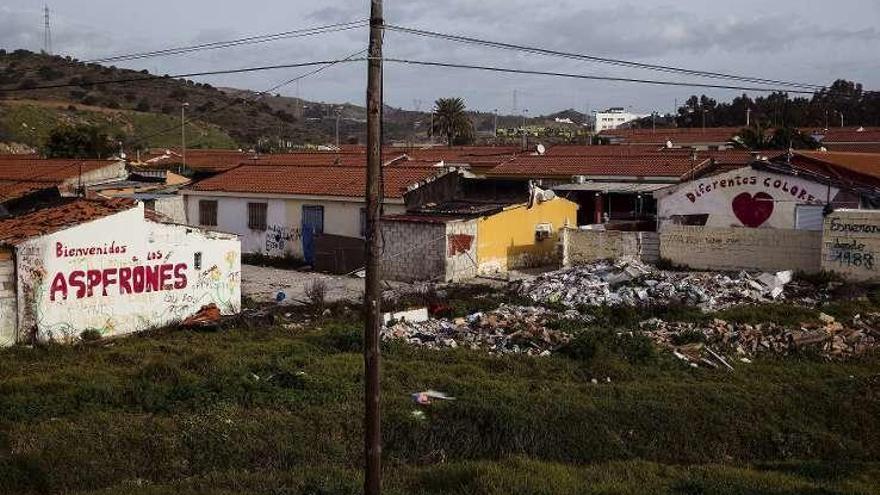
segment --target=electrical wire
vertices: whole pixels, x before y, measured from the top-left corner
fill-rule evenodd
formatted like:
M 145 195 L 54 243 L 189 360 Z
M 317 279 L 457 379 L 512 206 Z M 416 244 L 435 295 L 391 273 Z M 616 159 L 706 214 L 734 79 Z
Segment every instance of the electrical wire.
M 354 59 L 343 59 L 316 61 L 297 63 L 231 69 L 184 73 L 163 76 L 151 75 L 144 77 L 139 77 L 71 83 L 64 83 L 36 86 L 28 88 L 0 88 L 0 94 L 38 90 L 53 89 L 72 87 L 87 87 L 100 85 L 145 82 L 169 79 L 189 78 L 193 77 L 230 74 L 255 72 L 291 68 L 299 68 L 365 60 L 365 58 Z
M 456 42 L 490 47 L 587 61 L 626 67 L 681 74 L 700 77 L 734 80 L 759 84 L 773 85 L 817 90 L 825 87 L 820 85 L 737 75 L 717 72 L 697 70 L 671 66 L 657 65 L 585 54 L 572 53 L 535 47 L 449 34 L 389 24 L 385 24 L 384 29 L 417 36 L 437 38 Z
M 332 24 L 270 34 L 250 36 L 232 40 L 204 43 L 180 47 L 173 47 L 158 50 L 115 55 L 87 60 L 83 63 L 92 63 L 115 62 L 183 54 L 207 50 L 211 50 L 283 40 L 354 29 L 367 26 L 367 18 L 353 21 Z
M 521 74 L 536 75 L 604 81 L 623 82 L 654 85 L 722 89 L 763 92 L 784 92 L 798 94 L 814 94 L 814 91 L 791 89 L 767 88 L 752 86 L 744 86 L 672 81 L 604 76 L 595 76 L 591 75 L 509 68 L 488 66 L 463 64 L 391 58 L 384 58 L 385 62 L 425 66 L 479 70 L 495 72 Z

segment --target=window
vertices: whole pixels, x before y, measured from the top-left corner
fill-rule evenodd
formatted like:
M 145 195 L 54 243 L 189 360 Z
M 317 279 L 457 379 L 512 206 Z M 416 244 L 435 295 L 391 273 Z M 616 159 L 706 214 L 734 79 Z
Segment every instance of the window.
M 360 208 L 359 217 L 360 233 L 360 237 L 366 238 L 367 226 L 367 208 Z
M 154 199 L 146 199 L 143 201 L 144 207 L 147 210 L 151 210 L 155 211 L 156 200 Z
M 201 252 L 197 252 L 195 253 L 194 254 L 194 258 L 193 265 L 195 270 L 200 270 L 202 267 L 202 254 Z
M 806 230 L 821 231 L 823 228 L 823 224 L 824 218 L 823 213 L 824 205 L 803 205 L 796 205 L 795 214 L 795 229 L 800 230 Z
M 218 204 L 216 200 L 199 200 L 199 224 L 206 226 L 218 226 Z
M 247 203 L 248 223 L 248 227 L 253 230 L 265 231 L 267 228 L 267 203 Z
M 304 205 L 302 208 L 302 225 L 304 229 L 308 229 L 316 234 L 324 233 L 324 206 L 314 206 Z

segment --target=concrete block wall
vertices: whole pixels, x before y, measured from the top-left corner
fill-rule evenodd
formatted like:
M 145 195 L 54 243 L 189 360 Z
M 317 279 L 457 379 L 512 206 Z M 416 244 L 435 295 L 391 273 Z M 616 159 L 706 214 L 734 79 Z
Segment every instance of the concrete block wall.
M 625 257 L 635 257 L 647 262 L 656 262 L 659 257 L 659 235 L 653 232 L 595 231 L 566 228 L 562 232 L 562 242 L 563 262 L 564 266 L 569 266 L 587 263 L 599 259 L 615 259 Z
M 818 272 L 821 266 L 822 244 L 822 232 L 785 229 L 721 228 L 712 228 L 685 226 L 667 226 L 660 234 L 660 256 L 674 263 L 698 269 L 727 270 L 737 270 L 741 269 L 771 271 L 792 269 L 812 273 Z
M 469 221 L 448 222 L 446 229 L 446 281 L 460 281 L 475 277 L 478 273 L 477 250 L 477 223 L 474 219 Z
M 17 316 L 17 301 L 15 281 L 15 270 L 13 257 L 11 250 L 2 250 L 0 253 L 0 346 L 6 346 L 13 345 L 16 340 Z
M 861 281 L 880 280 L 880 210 L 838 210 L 827 216 L 824 221 L 821 262 L 822 270 L 835 272 L 852 281 Z
M 381 227 L 383 250 L 381 266 L 384 278 L 407 282 L 423 280 L 446 280 L 446 224 L 391 220 L 383 220 Z

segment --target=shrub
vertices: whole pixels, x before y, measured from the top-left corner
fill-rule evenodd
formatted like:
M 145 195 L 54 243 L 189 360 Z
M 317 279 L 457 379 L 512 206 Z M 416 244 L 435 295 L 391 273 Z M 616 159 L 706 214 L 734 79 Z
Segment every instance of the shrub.
M 103 337 L 100 331 L 96 329 L 87 329 L 80 334 L 80 337 L 83 342 L 91 342 L 99 340 Z
M 142 100 L 139 100 L 135 108 L 135 110 L 143 112 L 147 112 L 150 111 L 151 106 L 148 100 L 144 98 L 140 99 Z
M 312 306 L 319 310 L 323 310 L 325 306 L 326 302 L 327 285 L 324 279 L 319 278 L 313 280 L 306 286 L 305 291 L 306 298 Z
M 27 78 L 21 81 L 18 87 L 18 89 L 26 90 L 33 89 L 37 87 L 37 84 L 33 79 Z

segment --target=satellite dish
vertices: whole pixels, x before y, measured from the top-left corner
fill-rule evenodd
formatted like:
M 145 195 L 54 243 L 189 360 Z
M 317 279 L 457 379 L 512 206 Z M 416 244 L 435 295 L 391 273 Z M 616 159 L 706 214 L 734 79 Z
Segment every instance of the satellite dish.
M 540 155 L 544 155 L 544 154 L 546 150 L 545 146 L 542 144 L 537 144 L 536 149 L 537 153 Z
M 555 192 L 552 190 L 547 189 L 549 190 L 543 190 L 541 194 L 541 202 L 545 202 L 553 200 L 556 196 Z
M 673 142 L 671 140 L 667 140 L 666 143 L 666 148 L 673 148 Z

